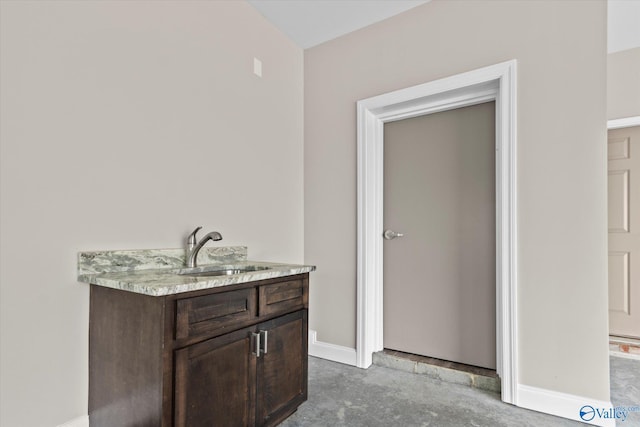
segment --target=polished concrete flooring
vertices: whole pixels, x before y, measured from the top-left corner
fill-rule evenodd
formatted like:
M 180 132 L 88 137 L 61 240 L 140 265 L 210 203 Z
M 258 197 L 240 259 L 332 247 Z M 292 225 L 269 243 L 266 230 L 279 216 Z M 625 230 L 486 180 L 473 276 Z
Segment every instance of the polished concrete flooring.
M 336 426 L 362 427 L 385 426 L 417 427 L 430 426 L 444 427 L 451 426 L 495 427 L 528 426 L 532 427 L 551 426 L 579 426 L 581 423 L 515 407 L 501 402 L 499 394 L 463 385 L 449 383 L 426 376 L 375 365 L 366 370 L 311 357 L 309 361 L 309 399 L 288 419 L 281 426 L 286 427 L 309 426 Z M 612 400 L 614 405 L 640 405 L 640 361 L 616 358 L 611 358 L 612 376 Z M 640 427 L 640 413 L 631 414 L 624 423 L 618 422 L 619 427 Z

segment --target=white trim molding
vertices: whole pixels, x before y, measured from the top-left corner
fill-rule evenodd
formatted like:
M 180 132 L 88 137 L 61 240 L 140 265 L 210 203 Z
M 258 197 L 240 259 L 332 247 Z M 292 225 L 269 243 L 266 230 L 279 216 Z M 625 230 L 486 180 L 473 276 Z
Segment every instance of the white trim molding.
M 85 416 L 82 416 L 57 426 L 58 427 L 89 427 L 89 416 L 87 415 L 83 415 Z
M 353 366 L 356 366 L 356 350 L 352 348 L 321 342 L 317 340 L 317 332 L 313 330 L 309 330 L 309 355 Z
M 605 418 L 599 415 L 598 411 L 604 415 L 610 415 L 612 406 L 611 402 L 597 400 L 564 393 L 533 387 L 519 384 L 518 387 L 518 406 L 529 409 L 573 420 L 594 425 L 607 427 L 616 425 L 615 418 Z M 584 419 L 581 418 L 580 412 L 583 407 L 587 413 Z M 595 411 L 591 413 L 591 408 Z
M 640 361 L 640 354 L 635 354 L 623 352 L 622 351 L 610 350 L 609 355 L 613 357 L 628 359 Z
M 516 249 L 517 245 L 516 202 L 516 60 L 502 63 L 359 101 L 357 105 L 358 198 L 357 203 L 358 228 L 357 247 L 357 335 L 356 350 L 358 367 L 366 368 L 372 364 L 372 354 L 383 349 L 383 144 L 383 129 L 384 123 L 492 101 L 496 103 L 496 290 L 497 304 L 496 308 L 497 370 L 501 378 L 502 400 L 517 405 L 517 315 L 516 311 L 517 271 Z
M 640 115 L 631 117 L 619 119 L 608 120 L 607 127 L 609 130 L 614 129 L 630 127 L 635 126 L 640 126 Z

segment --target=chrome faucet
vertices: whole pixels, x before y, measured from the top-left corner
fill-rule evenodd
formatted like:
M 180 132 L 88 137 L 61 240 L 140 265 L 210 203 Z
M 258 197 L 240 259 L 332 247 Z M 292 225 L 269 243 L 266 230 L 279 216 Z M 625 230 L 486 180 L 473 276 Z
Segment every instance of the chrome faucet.
M 196 243 L 196 233 L 203 227 L 199 226 L 187 237 L 186 250 L 186 261 L 187 267 L 192 268 L 197 266 L 196 258 L 200 250 L 205 244 L 208 240 L 217 241 L 222 240 L 222 235 L 218 232 L 211 232 L 205 235 L 200 241 Z

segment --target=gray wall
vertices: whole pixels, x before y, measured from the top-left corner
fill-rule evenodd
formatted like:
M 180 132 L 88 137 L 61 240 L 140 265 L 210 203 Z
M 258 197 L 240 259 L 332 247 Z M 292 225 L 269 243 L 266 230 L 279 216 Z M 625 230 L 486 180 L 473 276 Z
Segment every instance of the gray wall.
M 252 259 L 302 262 L 303 242 L 303 52 L 245 2 L 162 1 L 158 2 L 1 1 L 1 9 L 1 221 L 1 355 L 0 424 L 4 426 L 54 426 L 87 414 L 88 285 L 76 283 L 76 252 L 86 250 L 180 247 L 187 232 L 196 225 L 223 233 L 222 245 L 247 245 Z M 263 60 L 263 79 L 253 76 L 253 56 Z
M 640 47 L 631 49 L 609 54 L 607 64 L 607 115 L 608 119 L 615 119 L 640 116 Z
M 311 328 L 317 330 L 319 341 L 355 348 L 356 321 L 356 101 L 365 98 L 512 59 L 518 60 L 518 206 L 518 296 L 520 380 L 522 384 L 602 400 L 609 399 L 607 324 L 606 158 L 605 153 L 606 119 L 606 2 L 534 1 L 435 1 L 390 19 L 305 51 L 305 261 L 320 266 L 311 283 Z

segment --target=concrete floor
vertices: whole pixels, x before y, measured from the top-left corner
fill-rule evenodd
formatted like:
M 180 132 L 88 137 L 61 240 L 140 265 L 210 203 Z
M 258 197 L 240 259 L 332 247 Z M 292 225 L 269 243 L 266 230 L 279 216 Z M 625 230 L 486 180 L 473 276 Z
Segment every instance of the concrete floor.
M 611 383 L 611 399 L 613 406 L 640 406 L 640 360 L 635 360 L 617 357 L 610 357 Z M 617 426 L 624 427 L 640 427 L 640 412 L 629 413 L 628 418 L 623 422 L 618 422 Z
M 583 424 L 576 422 L 515 407 L 501 402 L 498 394 L 461 385 L 444 382 L 425 376 L 374 365 L 366 370 L 311 357 L 309 361 L 309 400 L 299 407 L 298 411 L 283 423 L 281 427 L 314 426 L 347 426 L 351 427 L 394 426 L 435 426 L 439 427 L 482 426 L 493 427 L 506 426 L 578 426 Z M 633 406 L 640 405 L 640 361 L 616 358 L 612 358 L 612 399 L 614 406 L 623 404 Z M 630 414 L 625 423 L 617 423 L 625 427 L 640 426 L 640 413 Z

